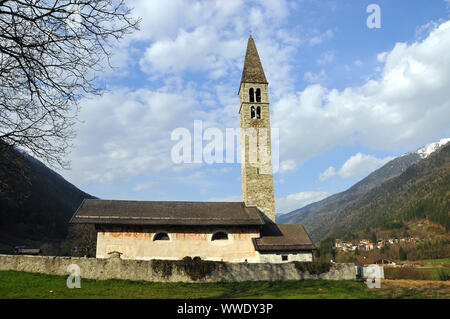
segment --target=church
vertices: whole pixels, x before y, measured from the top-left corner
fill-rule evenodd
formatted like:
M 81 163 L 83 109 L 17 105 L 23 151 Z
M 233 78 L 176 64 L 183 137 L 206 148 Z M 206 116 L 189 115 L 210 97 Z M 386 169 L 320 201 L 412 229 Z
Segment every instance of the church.
M 299 224 L 276 224 L 275 219 L 274 191 L 271 152 L 268 83 L 253 39 L 251 34 L 248 41 L 241 81 L 238 93 L 239 101 L 241 164 L 242 202 L 194 202 L 172 201 L 135 201 L 88 199 L 84 200 L 69 222 L 73 224 L 94 224 L 97 232 L 96 258 L 107 258 L 118 252 L 123 259 L 148 260 L 154 259 L 179 260 L 187 256 L 198 259 L 215 261 L 261 263 L 281 263 L 293 261 L 311 262 L 315 247 L 303 226 Z M 252 159 L 258 158 L 259 149 L 265 144 L 267 159 L 256 161 Z M 262 132 L 266 132 L 264 140 L 260 140 L 263 135 Z

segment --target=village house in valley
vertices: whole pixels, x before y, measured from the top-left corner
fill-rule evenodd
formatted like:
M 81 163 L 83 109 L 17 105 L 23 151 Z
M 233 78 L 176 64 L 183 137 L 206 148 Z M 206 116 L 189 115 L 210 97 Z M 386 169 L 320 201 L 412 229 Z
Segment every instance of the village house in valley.
M 239 110 L 241 133 L 241 158 L 242 202 L 195 202 L 161 201 L 134 201 L 85 199 L 69 222 L 77 224 L 94 224 L 97 231 L 97 258 L 107 258 L 114 253 L 119 253 L 121 258 L 142 260 L 159 259 L 179 260 L 187 256 L 209 260 L 231 262 L 269 262 L 278 263 L 294 261 L 312 261 L 313 252 L 316 248 L 302 225 L 296 224 L 279 225 L 275 223 L 275 213 L 270 136 L 269 132 L 265 142 L 259 141 L 260 131 L 270 131 L 270 125 L 268 85 L 253 38 L 249 36 L 243 71 L 239 91 Z M 253 139 L 245 134 L 245 130 L 252 128 L 259 147 L 267 144 L 268 160 L 256 164 L 251 161 L 253 147 L 249 145 Z

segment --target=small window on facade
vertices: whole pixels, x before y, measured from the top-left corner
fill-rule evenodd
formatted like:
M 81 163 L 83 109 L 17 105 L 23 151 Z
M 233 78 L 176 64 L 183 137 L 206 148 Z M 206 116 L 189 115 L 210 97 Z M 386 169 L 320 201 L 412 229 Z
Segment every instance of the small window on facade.
M 213 241 L 218 240 L 228 240 L 228 234 L 224 232 L 218 232 L 214 233 L 211 240 Z
M 256 167 L 256 174 L 259 175 L 259 171 L 260 172 L 258 167 L 257 169 Z
M 255 107 L 253 106 L 251 106 L 251 119 L 255 119 L 256 118 Z
M 161 233 L 157 233 L 154 237 L 153 239 L 154 241 L 165 240 L 170 240 L 170 239 L 167 233 L 163 232 L 159 232 Z
M 256 118 L 259 119 L 261 118 L 261 108 L 258 106 L 256 109 Z
M 252 88 L 249 89 L 249 94 L 250 102 L 254 102 L 254 89 Z
M 288 255 L 282 255 L 282 261 L 287 261 L 288 259 Z
M 258 87 L 256 90 L 256 102 L 261 102 L 261 91 Z

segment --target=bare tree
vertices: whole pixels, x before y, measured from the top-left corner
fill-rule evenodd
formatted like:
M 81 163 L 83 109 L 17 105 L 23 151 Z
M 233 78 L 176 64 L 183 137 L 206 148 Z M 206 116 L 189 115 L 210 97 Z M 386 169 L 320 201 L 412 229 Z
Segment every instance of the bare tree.
M 65 243 L 62 245 L 69 249 L 66 253 L 75 256 L 79 256 L 95 257 L 96 253 L 97 233 L 95 229 L 94 225 L 88 224 L 77 224 L 70 227 Z
M 97 85 L 95 74 L 110 65 L 110 59 L 113 43 L 138 28 L 138 20 L 132 18 L 130 12 L 122 0 L 0 0 L 0 142 L 9 146 L 18 147 L 30 152 L 53 166 L 67 167 L 69 163 L 64 159 L 74 135 L 73 127 L 79 110 L 78 102 L 85 94 L 102 94 L 102 89 Z

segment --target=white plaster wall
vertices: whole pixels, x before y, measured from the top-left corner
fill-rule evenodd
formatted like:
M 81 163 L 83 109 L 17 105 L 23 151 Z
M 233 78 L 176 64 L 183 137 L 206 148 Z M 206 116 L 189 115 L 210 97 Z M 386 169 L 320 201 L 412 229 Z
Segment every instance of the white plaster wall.
M 178 260 L 188 256 L 193 258 L 197 256 L 204 260 L 235 262 L 257 262 L 257 258 L 252 239 L 260 236 L 259 232 L 253 229 L 231 228 L 189 229 L 191 230 L 183 232 L 179 230 L 176 232 L 170 229 L 155 229 L 144 231 L 99 231 L 97 234 L 97 258 L 110 258 L 109 253 L 116 251 L 122 253 L 121 258 L 126 259 L 148 260 L 155 259 Z M 224 231 L 228 233 L 228 240 L 211 241 L 211 237 L 217 231 Z M 153 236 L 160 231 L 168 232 L 170 240 L 153 241 Z
M 308 262 L 312 262 L 313 258 L 312 253 L 308 252 L 297 253 L 287 252 L 277 252 L 275 253 L 258 253 L 258 262 L 263 263 L 285 263 L 295 261 Z M 288 256 L 288 259 L 285 261 L 282 260 L 282 256 Z

